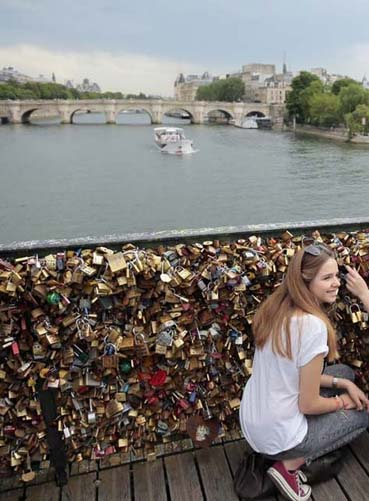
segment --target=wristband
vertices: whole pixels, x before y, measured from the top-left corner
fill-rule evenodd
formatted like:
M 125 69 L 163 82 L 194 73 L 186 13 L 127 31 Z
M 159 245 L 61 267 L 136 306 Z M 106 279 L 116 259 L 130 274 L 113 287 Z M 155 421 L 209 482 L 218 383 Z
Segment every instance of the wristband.
M 336 395 L 335 394 L 336 407 L 336 411 L 340 410 L 344 408 L 344 403 L 340 396 Z

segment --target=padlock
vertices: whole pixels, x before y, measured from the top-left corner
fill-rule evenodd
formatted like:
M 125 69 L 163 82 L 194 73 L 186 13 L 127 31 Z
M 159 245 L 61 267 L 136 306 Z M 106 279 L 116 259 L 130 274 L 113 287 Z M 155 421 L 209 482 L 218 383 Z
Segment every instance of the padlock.
M 144 335 L 141 333 L 136 333 L 134 334 L 135 344 L 136 354 L 140 357 L 145 357 L 151 354 L 146 340 Z
M 96 414 L 93 409 L 92 403 L 92 399 L 89 399 L 89 411 L 87 414 L 87 422 L 90 424 L 95 424 L 96 422 Z
M 362 313 L 358 304 L 355 303 L 355 304 L 350 305 L 349 309 L 352 323 L 357 323 L 362 321 Z

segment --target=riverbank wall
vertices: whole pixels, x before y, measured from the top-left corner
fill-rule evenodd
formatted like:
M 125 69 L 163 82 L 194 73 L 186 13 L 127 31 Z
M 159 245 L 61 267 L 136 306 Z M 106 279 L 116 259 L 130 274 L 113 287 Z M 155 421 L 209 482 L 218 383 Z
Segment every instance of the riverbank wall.
M 344 128 L 329 128 L 331 129 L 317 127 L 308 125 L 297 125 L 293 128 L 291 127 L 288 129 L 293 131 L 297 134 L 302 134 L 331 139 L 344 142 L 348 142 L 349 138 L 348 129 Z
M 349 137 L 349 130 L 343 127 L 335 128 L 326 128 L 318 127 L 307 125 L 297 125 L 294 127 L 288 127 L 288 130 L 293 131 L 298 134 L 302 134 L 325 138 L 343 142 L 348 142 L 358 144 L 369 144 L 369 136 L 366 136 L 358 134 L 350 138 Z
M 62 241 L 28 242 L 0 246 L 0 335 L 1 341 L 0 376 L 0 409 L 4 433 L 0 447 L 3 463 L 16 474 L 28 471 L 30 458 L 35 468 L 42 467 L 49 452 L 47 438 L 50 426 L 58 430 L 69 461 L 77 462 L 86 459 L 100 459 L 143 448 L 149 453 L 155 453 L 155 445 L 186 436 L 193 423 L 216 423 L 220 435 L 238 427 L 238 411 L 243 388 L 252 371 L 253 348 L 252 319 L 259 305 L 282 282 L 290 260 L 298 249 L 315 240 L 324 241 L 336 251 L 339 264 L 352 263 L 366 277 L 369 271 L 369 223 L 350 220 L 335 220 L 295 224 L 261 225 L 176 232 L 165 232 Z M 333 316 L 337 322 L 341 360 L 355 368 L 360 386 L 369 391 L 368 320 L 355 299 L 343 287 Z M 36 389 L 52 393 L 55 420 L 49 425 L 36 394 Z

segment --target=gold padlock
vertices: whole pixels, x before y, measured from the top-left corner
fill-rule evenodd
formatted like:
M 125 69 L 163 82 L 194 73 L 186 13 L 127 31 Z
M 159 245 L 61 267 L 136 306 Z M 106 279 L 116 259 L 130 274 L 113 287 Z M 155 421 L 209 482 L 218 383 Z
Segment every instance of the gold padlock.
M 350 313 L 351 320 L 354 324 L 362 321 L 362 313 L 358 304 L 355 303 L 355 304 L 350 305 L 349 309 Z

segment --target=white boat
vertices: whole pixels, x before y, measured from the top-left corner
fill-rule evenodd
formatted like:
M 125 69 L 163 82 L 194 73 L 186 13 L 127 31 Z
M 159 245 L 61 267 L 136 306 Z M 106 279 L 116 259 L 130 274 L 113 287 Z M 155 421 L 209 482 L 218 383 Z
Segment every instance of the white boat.
M 266 117 L 250 116 L 251 117 L 246 117 L 240 120 L 230 120 L 234 126 L 245 129 L 272 129 L 272 122 L 270 117 Z
M 165 153 L 179 155 L 194 153 L 195 151 L 191 140 L 185 138 L 184 131 L 182 128 L 172 127 L 160 127 L 154 129 L 155 135 L 155 142 L 162 152 Z
M 236 121 L 235 120 L 234 126 L 237 127 L 245 129 L 258 129 L 258 124 L 255 118 L 256 117 L 246 117 L 246 118 Z

